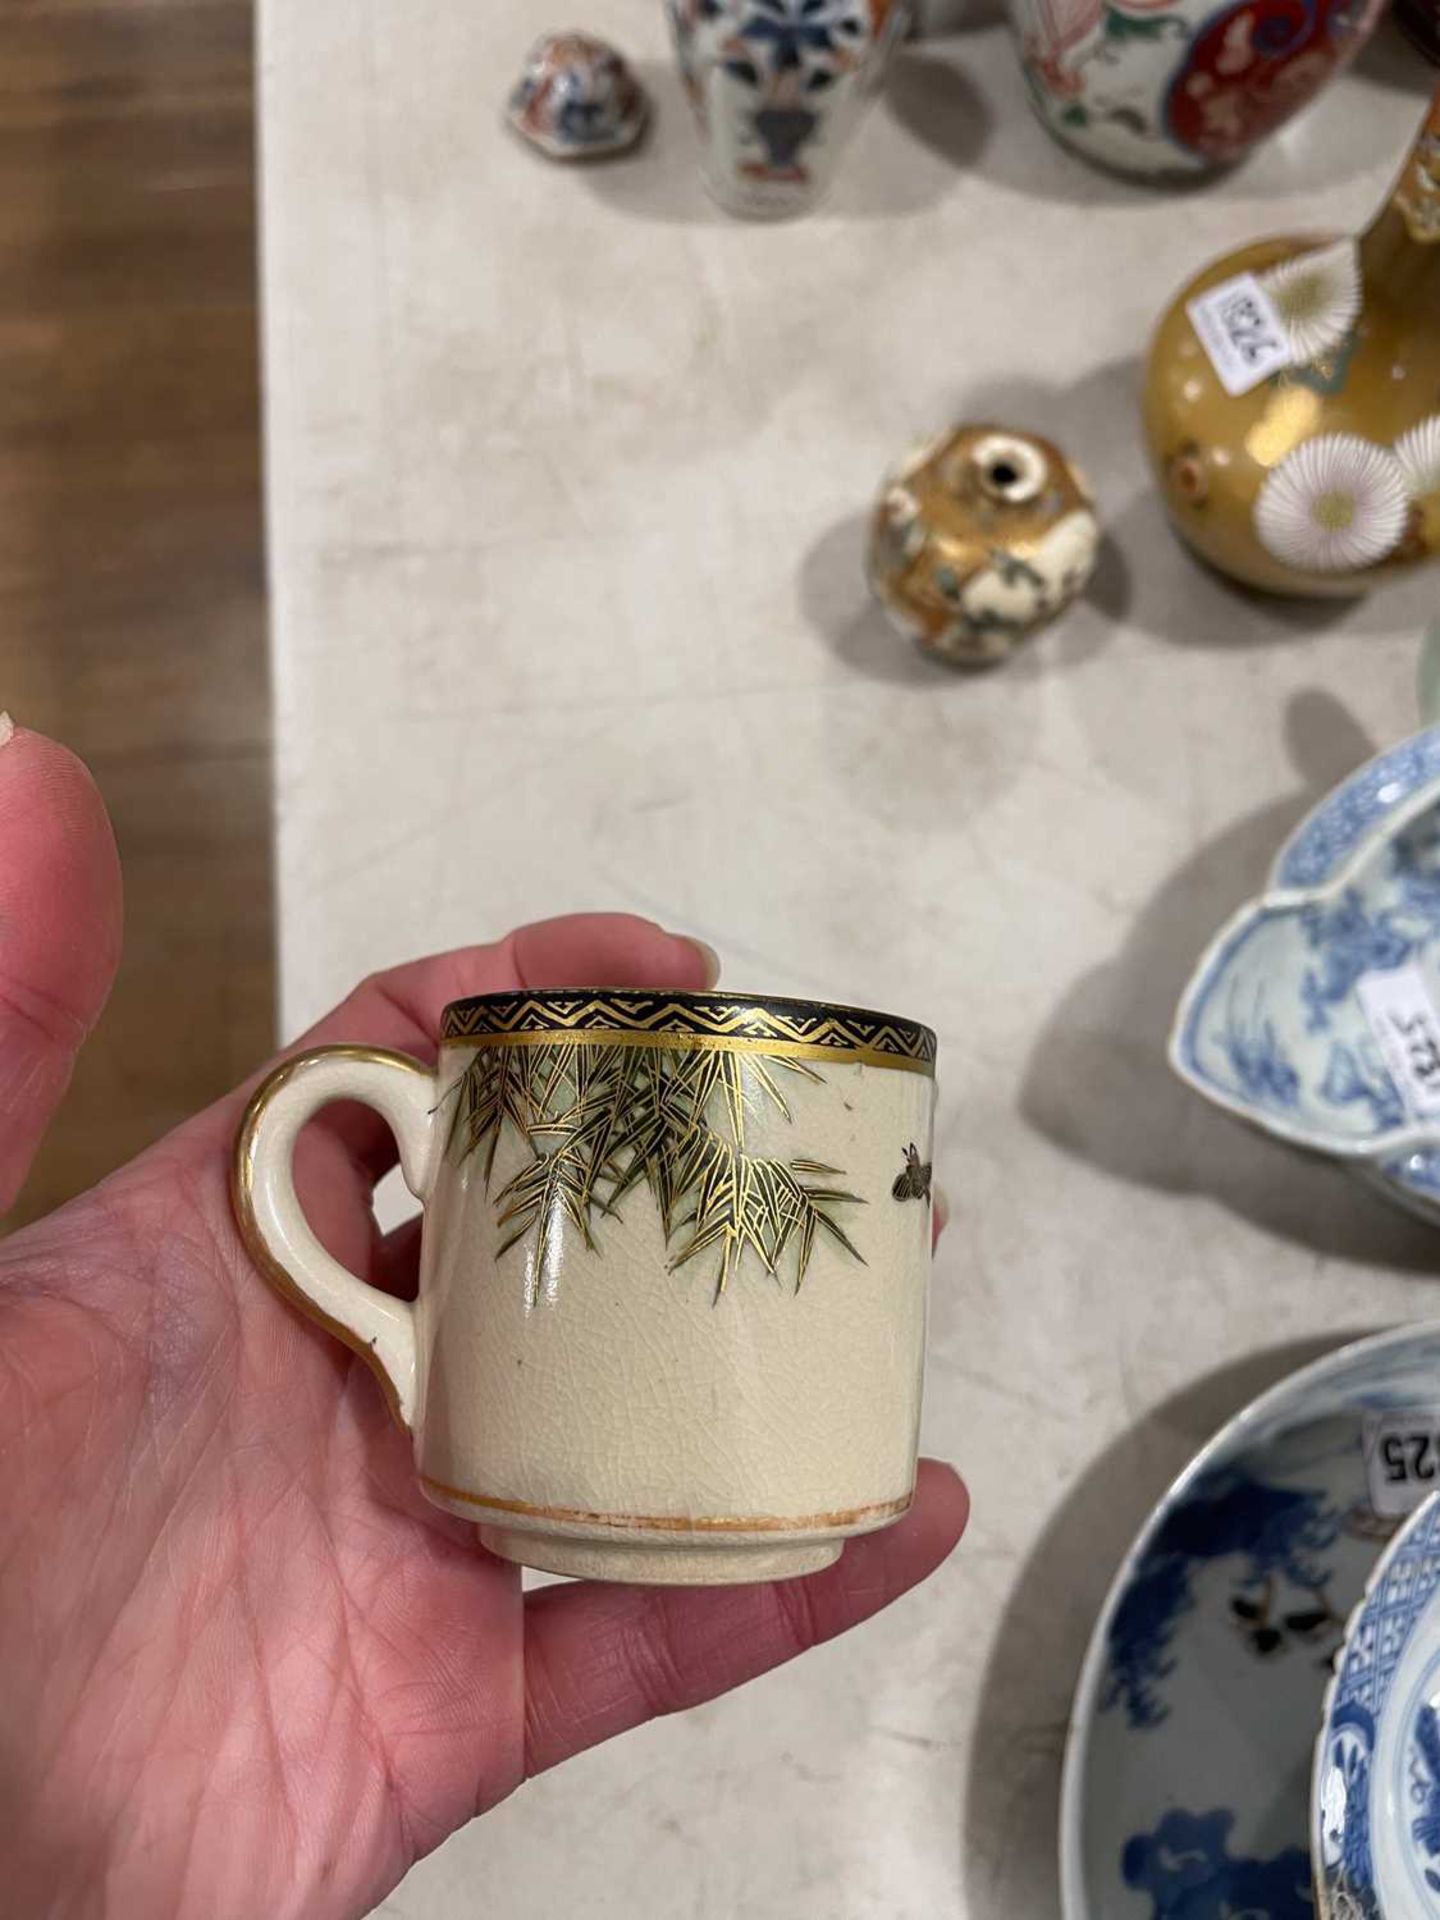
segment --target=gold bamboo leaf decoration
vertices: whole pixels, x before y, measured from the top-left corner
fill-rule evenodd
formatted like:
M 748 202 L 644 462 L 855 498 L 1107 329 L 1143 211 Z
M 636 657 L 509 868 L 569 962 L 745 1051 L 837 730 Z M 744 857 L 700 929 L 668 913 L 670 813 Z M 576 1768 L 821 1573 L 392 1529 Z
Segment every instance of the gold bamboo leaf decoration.
M 822 1076 L 803 1061 L 717 1049 L 682 1051 L 579 1040 L 538 1047 L 504 1046 L 478 1049 L 448 1097 L 454 1100 L 448 1150 L 461 1160 L 479 1154 L 488 1192 L 499 1142 L 507 1133 L 525 1144 L 532 1157 L 495 1194 L 500 1257 L 536 1231 L 531 1283 L 536 1286 L 568 1224 L 593 1250 L 598 1222 L 614 1216 L 641 1184 L 654 1198 L 675 1272 L 709 1255 L 716 1302 L 747 1257 L 779 1282 L 788 1274 L 798 1292 L 822 1235 L 863 1265 L 863 1257 L 836 1217 L 836 1208 L 864 1203 L 842 1185 L 844 1172 L 804 1156 L 782 1161 L 746 1151 L 746 1103 L 769 1102 L 789 1123 L 793 1117 L 779 1080 L 784 1073 L 818 1083 Z

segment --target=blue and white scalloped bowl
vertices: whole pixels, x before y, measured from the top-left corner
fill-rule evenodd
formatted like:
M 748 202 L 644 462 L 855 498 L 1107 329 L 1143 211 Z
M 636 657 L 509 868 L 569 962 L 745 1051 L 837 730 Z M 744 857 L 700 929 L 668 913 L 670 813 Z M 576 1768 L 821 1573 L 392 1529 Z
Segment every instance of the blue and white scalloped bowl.
M 1363 766 L 1324 799 L 1280 849 L 1262 896 L 1244 907 L 1213 940 L 1180 1001 L 1168 1052 L 1174 1071 L 1212 1102 L 1297 1145 L 1344 1158 L 1407 1207 L 1440 1220 L 1440 1107 L 1418 1112 L 1413 1093 L 1397 1083 L 1372 1029 L 1358 990 L 1383 975 L 1418 977 L 1431 1002 L 1440 1009 L 1440 726 L 1428 728 Z
M 1311 1836 L 1320 1920 L 1435 1920 L 1440 1913 L 1440 1495 L 1434 1495 L 1407 1521 L 1378 1564 L 1348 1626 L 1316 1747 L 1312 1789 Z
M 1119 1570 L 1094 1629 L 1072 1708 L 1061 1804 L 1061 1889 L 1064 1920 L 1313 1920 L 1310 1819 L 1312 1765 L 1334 1658 L 1372 1569 L 1397 1525 L 1372 1507 L 1365 1458 L 1366 1417 L 1399 1412 L 1440 1423 L 1440 1325 L 1406 1326 L 1348 1346 L 1297 1372 L 1254 1401 L 1203 1449 L 1158 1504 Z

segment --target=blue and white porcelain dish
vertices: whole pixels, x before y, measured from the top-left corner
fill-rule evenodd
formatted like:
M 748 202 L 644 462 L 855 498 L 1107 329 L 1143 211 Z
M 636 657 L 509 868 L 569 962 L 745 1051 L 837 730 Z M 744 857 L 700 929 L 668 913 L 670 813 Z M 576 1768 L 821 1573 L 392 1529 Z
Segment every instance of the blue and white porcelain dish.
M 1168 1050 L 1175 1072 L 1214 1103 L 1295 1144 L 1348 1159 L 1403 1204 L 1440 1218 L 1440 1052 L 1433 1044 L 1440 1020 L 1421 1016 L 1409 1054 L 1414 1069 L 1397 1068 L 1393 1048 L 1408 1046 L 1395 1032 L 1378 1030 L 1362 999 L 1380 986 L 1440 1009 L 1440 727 L 1429 728 L 1366 764 L 1323 800 L 1278 852 L 1263 895 L 1240 910 L 1211 943 L 1182 998 Z M 1429 1075 L 1436 1097 L 1423 1100 L 1426 1081 Z
M 1365 1455 L 1366 1417 L 1385 1412 L 1440 1416 L 1440 1324 L 1403 1328 L 1350 1345 L 1297 1372 L 1251 1403 L 1204 1448 L 1161 1500 L 1119 1570 L 1092 1636 L 1073 1705 L 1062 1788 L 1061 1879 L 1064 1920 L 1213 1920 L 1241 1914 L 1260 1920 L 1312 1920 L 1310 1841 L 1311 1766 L 1333 1659 L 1349 1616 L 1396 1522 L 1379 1516 L 1370 1501 Z
M 1433 1495 L 1408 1521 L 1385 1552 L 1347 1629 L 1316 1747 L 1311 1829 L 1319 1912 L 1324 1920 L 1433 1920 L 1440 1911 L 1440 1600 L 1440 1495 Z

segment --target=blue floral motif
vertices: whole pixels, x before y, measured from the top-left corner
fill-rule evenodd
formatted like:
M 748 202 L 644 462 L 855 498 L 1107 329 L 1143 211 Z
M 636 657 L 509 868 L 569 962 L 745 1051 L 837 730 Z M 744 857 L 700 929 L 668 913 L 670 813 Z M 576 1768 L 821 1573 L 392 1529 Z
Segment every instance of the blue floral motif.
M 1416 1781 L 1416 1794 L 1424 1810 L 1412 1822 L 1412 1836 L 1432 1860 L 1440 1853 L 1440 1719 L 1434 1706 L 1427 1704 L 1419 1710 L 1413 1736 L 1427 1777 Z M 1440 1874 L 1432 1865 L 1425 1868 L 1425 1879 L 1432 1888 L 1440 1890 Z
M 1123 1700 L 1131 1727 L 1154 1726 L 1166 1717 L 1168 1710 L 1158 1686 L 1174 1669 L 1176 1661 L 1168 1649 L 1177 1623 L 1194 1605 L 1188 1560 L 1179 1555 L 1152 1558 L 1148 1553 L 1119 1600 L 1109 1631 L 1110 1664 L 1101 1701 L 1102 1711 Z
M 1321 1817 L 1317 1870 L 1336 1909 L 1341 1896 L 1357 1920 L 1380 1920 L 1380 1889 L 1376 1884 L 1370 1825 L 1376 1803 L 1398 1805 L 1407 1791 L 1416 1810 L 1410 1837 L 1433 1860 L 1432 1842 L 1440 1842 L 1440 1738 L 1433 1708 L 1424 1700 L 1405 1731 L 1403 1776 L 1399 1764 L 1376 1784 L 1371 1781 L 1381 1726 L 1394 1700 L 1391 1688 L 1440 1588 L 1440 1500 L 1432 1499 L 1410 1520 L 1379 1569 L 1349 1629 L 1335 1679 L 1323 1734 L 1325 1769 L 1319 1784 Z M 1440 1893 L 1440 1873 L 1430 1884 Z
M 1241 1914 L 1248 1920 L 1313 1920 L 1310 1863 L 1306 1849 L 1292 1846 L 1269 1859 L 1240 1858 L 1229 1853 L 1228 1840 L 1235 1816 L 1229 1809 L 1219 1808 L 1202 1815 L 1176 1808 L 1166 1813 L 1152 1833 L 1134 1835 L 1126 1842 L 1121 1861 L 1125 1883 L 1152 1900 L 1152 1920 L 1230 1920 Z
M 1259 996 L 1249 1022 L 1239 1015 L 1233 994 L 1226 1010 L 1226 1023 L 1218 1038 L 1235 1078 L 1246 1097 L 1254 1102 L 1292 1109 L 1298 1102 L 1301 1082 L 1272 1021 L 1262 1013 L 1263 1003 Z
M 1413 955 L 1415 941 L 1394 925 L 1394 909 L 1386 909 L 1374 915 L 1367 913 L 1359 890 L 1348 887 L 1334 906 L 1309 905 L 1301 913 L 1301 927 L 1308 945 L 1320 957 L 1320 967 L 1307 970 L 1301 991 L 1308 1011 L 1307 1029 L 1314 1033 L 1328 1030 L 1331 1008 L 1347 999 L 1358 980 L 1371 971 L 1394 969 Z
M 1273 885 L 1289 888 L 1315 886 L 1329 879 L 1357 847 L 1395 809 L 1440 775 L 1440 727 L 1420 733 L 1363 767 L 1323 800 L 1283 849 L 1273 875 Z
M 1379 1920 L 1373 1889 L 1373 1865 L 1367 1816 L 1375 1732 L 1373 1717 L 1359 1702 L 1349 1700 L 1334 1710 L 1325 1729 L 1324 1766 L 1319 1784 L 1319 1865 L 1327 1885 L 1346 1895 L 1353 1920 Z
M 1404 1102 L 1388 1072 L 1365 1044 L 1355 1047 L 1338 1041 L 1333 1045 L 1325 1079 L 1319 1089 L 1320 1098 L 1337 1107 L 1362 1101 L 1370 1107 L 1373 1125 L 1378 1130 L 1402 1125 L 1406 1117 Z
M 1415 917 L 1420 923 L 1418 938 L 1422 944 L 1440 934 L 1440 817 L 1433 811 L 1421 815 L 1396 839 L 1392 852 L 1391 873 L 1398 880 L 1403 911 Z
M 1387 1179 L 1399 1187 L 1435 1200 L 1440 1200 L 1440 1149 L 1420 1148 L 1382 1163 L 1381 1171 Z
M 1278 1135 L 1326 1151 L 1400 1130 L 1415 1113 L 1372 1032 L 1358 989 L 1367 978 L 1417 966 L 1433 998 L 1440 978 L 1440 729 L 1437 725 L 1362 768 L 1321 803 L 1285 845 L 1271 870 L 1269 891 L 1215 941 L 1188 988 L 1171 1046 L 1171 1060 L 1184 1079 L 1221 1105 L 1241 1111 Z M 1406 1147 L 1363 1169 L 1423 1213 L 1440 1213 L 1440 1149 Z
M 1100 1702 L 1102 1712 L 1122 1705 L 1132 1727 L 1157 1725 L 1169 1712 L 1160 1686 L 1176 1664 L 1170 1647 L 1178 1621 L 1194 1606 L 1193 1575 L 1196 1566 L 1231 1556 L 1239 1560 L 1231 1609 L 1255 1651 L 1270 1654 L 1284 1643 L 1283 1625 L 1304 1637 L 1331 1620 L 1322 1592 L 1332 1573 L 1324 1559 L 1342 1531 L 1343 1517 L 1322 1492 L 1285 1488 L 1258 1481 L 1234 1468 L 1219 1468 L 1203 1476 L 1167 1514 L 1147 1546 L 1107 1629 L 1109 1662 Z M 1287 1582 L 1322 1604 L 1273 1624 L 1269 1600 L 1277 1581 Z
M 858 0 L 753 0 L 738 33 L 740 38 L 767 47 L 776 69 L 781 72 L 801 69 L 807 54 L 833 55 L 847 43 L 859 44 L 865 36 L 868 18 Z
M 1310 905 L 1300 915 L 1305 941 L 1321 961 L 1318 967 L 1307 970 L 1302 988 L 1309 1032 L 1326 1032 L 1330 1025 L 1331 1009 L 1347 999 L 1358 980 L 1369 972 L 1390 970 L 1424 953 L 1440 936 L 1440 820 L 1424 814 L 1393 842 L 1387 864 L 1397 897 L 1393 904 L 1370 913 L 1358 887 L 1346 888 L 1337 903 L 1329 906 Z

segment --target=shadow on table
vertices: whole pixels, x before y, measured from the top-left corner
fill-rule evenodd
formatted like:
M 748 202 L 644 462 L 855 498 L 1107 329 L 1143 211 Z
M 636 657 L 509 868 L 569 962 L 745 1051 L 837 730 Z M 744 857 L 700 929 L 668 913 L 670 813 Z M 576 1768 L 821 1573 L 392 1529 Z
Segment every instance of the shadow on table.
M 887 82 L 886 101 L 890 114 L 926 148 L 1008 190 L 1045 202 L 1088 206 L 1153 204 L 1160 190 L 1169 198 L 1202 192 L 1213 183 L 1210 176 L 1189 177 L 1177 172 L 1161 188 L 1095 167 L 1053 138 L 1032 105 L 1017 56 L 986 73 L 992 98 L 981 110 L 986 118 L 983 139 L 970 138 L 966 121 L 967 101 L 979 101 L 978 90 L 963 68 L 968 32 L 924 40 L 898 57 Z
M 1414 630 L 1418 636 L 1433 616 L 1434 584 L 1424 567 L 1361 598 L 1291 598 L 1255 592 L 1236 585 L 1194 555 L 1171 527 L 1144 449 L 1140 410 L 1144 365 L 1137 357 L 1106 363 L 1072 385 L 1054 386 L 1040 380 L 1010 377 L 961 392 L 950 405 L 949 418 L 981 420 L 1032 430 L 1052 438 L 1089 476 L 1107 532 L 1108 551 L 1085 598 L 1104 615 L 1169 643 L 1231 650 L 1296 640 L 1343 622 L 1356 635 Z
M 1061 1774 L 1070 1705 L 1088 1641 L 1117 1567 L 1155 1503 L 1198 1448 L 1256 1396 L 1299 1368 L 1372 1329 L 1359 1328 L 1246 1356 L 1196 1381 L 1131 1426 L 1084 1471 L 1018 1572 L 983 1679 L 962 1817 L 961 1850 L 967 1877 L 967 1910 L 980 1914 L 1053 1915 L 1060 1913 L 1058 1842 Z
M 1063 145 L 1048 130 L 1033 106 L 1017 55 L 1008 61 L 986 61 L 991 129 L 969 163 L 986 180 L 1033 200 L 1098 208 L 1183 206 L 1187 200 L 1239 187 L 1247 205 L 1302 191 L 1314 195 L 1318 224 L 1323 226 L 1324 195 L 1391 163 L 1398 169 L 1406 139 L 1385 115 L 1365 115 L 1352 98 L 1322 97 L 1230 169 L 1190 174 L 1178 170 L 1156 181 L 1104 170 Z M 943 98 L 945 83 L 939 71 L 964 61 L 971 35 L 948 34 L 924 40 L 910 57 L 928 71 L 924 86 L 898 84 L 898 63 L 889 94 L 890 109 L 922 142 L 943 144 L 945 119 L 928 110 L 928 103 Z M 1440 77 L 1387 21 L 1358 58 L 1357 69 L 1368 81 L 1414 94 L 1418 104 Z M 1157 307 L 1174 289 L 1157 289 Z M 1204 244 L 1197 249 L 1196 268 L 1204 264 Z
M 1261 1229 L 1326 1256 L 1378 1265 L 1419 1276 L 1440 1273 L 1440 1242 L 1433 1227 L 1407 1215 L 1331 1160 L 1299 1153 L 1215 1109 L 1173 1075 L 1165 1055 L 1169 1029 L 1184 986 L 1213 934 L 1243 902 L 1257 893 L 1284 838 L 1322 794 L 1376 750 L 1344 707 L 1326 693 L 1295 695 L 1286 711 L 1287 746 L 1303 786 L 1294 796 L 1254 813 L 1200 850 L 1172 876 L 1141 914 L 1116 957 L 1077 981 L 1047 1023 L 1029 1055 L 1020 1107 L 1027 1122 L 1065 1152 L 1135 1184 L 1164 1192 L 1206 1192 Z
M 1144 367 L 1137 357 L 1104 364 L 1072 385 L 1056 386 L 1037 379 L 1007 378 L 961 392 L 950 404 L 949 418 L 981 420 L 1038 432 L 1052 438 L 1085 472 L 1091 482 L 1114 558 L 1099 569 L 1087 597 L 1107 617 L 1173 644 L 1234 649 L 1286 641 L 1326 630 L 1341 620 L 1355 634 L 1422 631 L 1433 616 L 1435 583 L 1424 567 L 1361 598 L 1291 598 L 1255 592 L 1236 585 L 1193 555 L 1170 525 L 1144 449 L 1140 409 Z
M 1083 473 L 1094 494 L 1105 537 L 1094 574 L 1081 603 L 1014 658 L 1017 669 L 1043 675 L 1050 654 L 1070 663 L 1088 658 L 1103 646 L 1105 625 L 1130 620 L 1138 582 L 1131 563 L 1131 553 L 1144 553 L 1119 536 L 1121 506 L 1148 480 L 1136 428 L 1140 370 L 1137 360 L 1129 358 L 1104 363 L 1075 381 L 1059 385 L 1036 378 L 1010 375 L 958 391 L 949 404 L 948 417 L 954 421 L 984 421 L 1050 438 Z M 1077 648 L 1065 641 L 1067 631 L 1089 625 L 1089 643 Z
M 1027 681 L 1085 664 L 1103 648 L 1110 625 L 1128 619 L 1135 588 L 1123 543 L 1107 535 L 1087 594 L 1065 616 L 1021 645 L 1009 659 L 978 671 L 957 670 L 929 658 L 892 628 L 871 594 L 864 575 L 870 511 L 869 505 L 829 527 L 805 556 L 800 577 L 800 604 L 806 619 L 843 664 L 877 681 L 920 687 L 975 684 L 996 672 Z M 964 393 L 937 410 L 935 423 L 984 421 L 1047 435 L 1078 459 L 1096 490 L 1103 518 L 1107 501 L 1143 485 L 1143 469 L 1122 417 L 1137 375 L 1134 361 L 1113 362 L 1065 388 L 1010 377 Z
M 918 9 L 918 26 L 912 40 L 923 43 L 1005 27 L 1007 20 L 1006 0 L 922 0 Z
M 818 209 L 820 216 L 856 219 L 890 218 L 919 212 L 944 198 L 953 189 L 957 173 L 973 164 L 988 136 L 991 115 L 980 92 L 960 70 L 947 67 L 933 75 L 927 59 L 903 49 L 896 59 L 891 82 L 912 104 L 921 124 L 932 129 L 931 137 L 920 136 L 919 151 L 876 111 L 868 114 L 842 157 L 835 184 Z M 637 73 L 655 107 L 652 128 L 640 152 L 587 166 L 581 175 L 595 195 L 628 216 L 664 224 L 744 226 L 790 223 L 748 222 L 727 213 L 713 201 L 702 180 L 700 139 L 678 73 L 672 62 L 636 62 Z
M 858 512 L 829 527 L 805 555 L 800 576 L 800 605 L 806 619 L 844 665 L 876 681 L 940 691 L 947 687 L 974 685 L 999 672 L 1028 682 L 1083 664 L 1103 649 L 1108 621 L 1118 618 L 1130 594 L 1125 560 L 1113 541 L 1106 540 L 1086 597 L 1061 620 L 1024 642 L 1010 658 L 977 669 L 955 668 L 925 654 L 921 647 L 892 627 L 870 590 L 864 574 L 870 515 Z
M 1014 375 L 958 390 L 937 406 L 933 426 L 979 420 L 1044 434 L 1079 464 L 1092 484 L 1107 536 L 1094 577 L 1079 605 L 993 670 L 1032 680 L 1086 662 L 1103 648 L 1109 626 L 1122 623 L 1169 644 L 1234 651 L 1302 640 L 1342 622 L 1357 636 L 1422 630 L 1433 616 L 1434 584 L 1424 568 L 1358 599 L 1303 599 L 1256 593 L 1233 584 L 1189 552 L 1170 525 L 1142 448 L 1139 413 L 1141 363 L 1128 357 L 1105 364 L 1069 386 Z M 800 595 L 803 614 L 844 664 L 878 681 L 910 685 L 938 684 L 938 676 L 963 677 L 923 657 L 888 625 L 863 578 L 870 503 L 857 503 L 857 511 L 825 530 L 802 564 Z
M 808 623 L 825 640 L 841 663 L 876 681 L 932 689 L 942 686 L 950 671 L 928 657 L 893 629 L 869 589 L 864 573 L 870 514 L 863 511 L 846 517 L 826 530 L 805 555 L 801 569 L 799 589 L 801 609 Z
M 1366 80 L 1392 90 L 1412 94 L 1417 101 L 1417 122 L 1420 106 L 1431 97 L 1440 81 L 1440 72 L 1423 58 L 1407 39 L 1388 12 L 1371 39 L 1355 59 L 1355 72 Z M 1397 169 L 1401 158 L 1397 151 L 1396 161 Z
M 958 172 L 974 168 L 992 135 L 993 111 L 977 84 L 954 58 L 929 50 L 939 43 L 923 42 L 902 49 L 895 58 L 885 84 L 884 104 L 892 118 L 922 147 Z
M 1361 598 L 1289 598 L 1252 591 L 1234 584 L 1192 554 L 1171 528 L 1158 492 L 1149 482 L 1146 468 L 1146 484 L 1122 511 L 1111 532 L 1125 552 L 1145 554 L 1167 546 L 1181 561 L 1138 572 L 1129 617 L 1132 624 L 1160 640 L 1187 647 L 1209 647 L 1230 651 L 1300 639 L 1325 631 L 1341 621 L 1356 636 L 1414 630 L 1418 637 L 1434 614 L 1435 585 L 1424 567 Z

